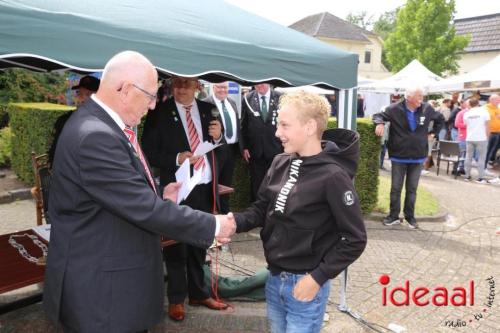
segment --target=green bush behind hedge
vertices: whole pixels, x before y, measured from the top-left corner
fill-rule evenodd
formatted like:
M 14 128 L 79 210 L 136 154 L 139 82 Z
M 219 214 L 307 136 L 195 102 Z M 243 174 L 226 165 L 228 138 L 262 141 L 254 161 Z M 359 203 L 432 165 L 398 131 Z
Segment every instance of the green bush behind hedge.
M 33 170 L 31 162 L 31 152 L 33 151 L 37 154 L 42 154 L 47 152 L 52 141 L 53 130 L 54 124 L 58 117 L 71 110 L 75 107 L 48 103 L 10 103 L 8 107 L 10 122 L 10 126 L 12 133 L 12 157 L 11 164 L 12 168 L 23 182 L 29 185 L 34 184 L 34 179 Z
M 0 104 L 0 129 L 1 129 L 8 126 L 8 116 L 7 105 L 3 104 Z

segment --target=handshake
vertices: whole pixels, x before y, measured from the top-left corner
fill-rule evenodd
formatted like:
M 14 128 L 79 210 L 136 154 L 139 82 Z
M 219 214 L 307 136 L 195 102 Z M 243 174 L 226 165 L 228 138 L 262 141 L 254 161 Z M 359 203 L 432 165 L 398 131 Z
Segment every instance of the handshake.
M 216 219 L 218 220 L 219 224 L 219 230 L 215 237 L 218 242 L 224 244 L 230 242 L 230 238 L 236 231 L 236 225 L 234 217 L 231 212 L 226 215 L 216 215 Z M 168 184 L 163 191 L 163 199 L 166 200 L 168 199 L 174 202 L 177 202 L 177 198 L 178 192 L 182 183 L 176 182 Z
M 236 231 L 236 224 L 235 219 L 232 213 L 230 212 L 226 215 L 216 215 L 216 218 L 219 222 L 219 230 L 215 237 L 218 242 L 224 244 L 230 242 L 230 238 Z

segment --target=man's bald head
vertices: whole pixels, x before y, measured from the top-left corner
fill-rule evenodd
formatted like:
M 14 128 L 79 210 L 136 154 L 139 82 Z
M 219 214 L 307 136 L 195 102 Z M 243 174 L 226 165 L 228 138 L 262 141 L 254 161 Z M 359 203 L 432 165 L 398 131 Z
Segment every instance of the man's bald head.
M 499 107 L 500 101 L 500 95 L 498 94 L 494 94 L 490 96 L 488 102 L 492 105 L 496 107 Z
M 136 82 L 138 84 L 143 84 L 152 74 L 157 82 L 157 73 L 153 65 L 146 57 L 139 53 L 134 51 L 124 51 L 113 56 L 107 63 L 104 69 L 100 84 L 106 88 L 115 87 L 120 87 L 124 81 Z
M 102 101 L 116 112 L 128 126 L 134 126 L 138 124 L 143 115 L 147 113 L 148 109 L 154 109 L 156 101 L 156 93 L 158 88 L 157 81 L 157 73 L 155 68 L 151 62 L 143 55 L 134 51 L 125 51 L 115 55 L 109 60 L 104 69 L 99 89 L 96 96 Z

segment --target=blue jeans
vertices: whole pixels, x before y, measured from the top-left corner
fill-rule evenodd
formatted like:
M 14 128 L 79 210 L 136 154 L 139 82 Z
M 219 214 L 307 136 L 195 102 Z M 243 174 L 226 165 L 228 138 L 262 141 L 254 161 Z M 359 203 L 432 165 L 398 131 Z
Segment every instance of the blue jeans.
M 266 291 L 267 315 L 272 333 L 311 333 L 320 332 L 327 303 L 330 289 L 330 280 L 326 281 L 312 300 L 308 302 L 299 301 L 294 298 L 293 291 L 297 281 L 305 275 L 283 272 L 276 275 L 269 274 L 266 284 Z

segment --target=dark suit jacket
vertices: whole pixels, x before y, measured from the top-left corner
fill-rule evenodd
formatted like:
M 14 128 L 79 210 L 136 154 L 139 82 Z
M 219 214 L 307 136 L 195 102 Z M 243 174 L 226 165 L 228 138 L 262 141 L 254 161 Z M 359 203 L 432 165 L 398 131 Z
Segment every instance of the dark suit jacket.
M 160 235 L 202 247 L 208 247 L 212 242 L 215 229 L 215 219 L 211 215 L 193 210 L 188 207 L 181 207 L 170 201 L 164 201 L 156 195 L 150 186 L 143 166 L 123 132 L 102 108 L 90 99 L 69 120 L 64 127 L 56 151 L 50 194 L 49 214 L 52 226 L 44 290 L 44 308 L 51 319 L 79 332 L 132 332 L 152 327 L 163 318 L 164 287 Z
M 160 184 L 164 185 L 175 181 L 175 173 L 179 167 L 176 164 L 176 158 L 178 153 L 186 151 L 190 151 L 189 139 L 186 134 L 173 97 L 168 99 L 165 103 L 160 103 L 155 110 L 149 112 L 146 118 L 142 139 L 142 145 L 150 164 L 160 169 Z M 211 141 L 211 137 L 208 134 L 209 121 L 213 120 L 212 109 L 217 109 L 215 105 L 205 102 L 196 99 L 202 126 L 203 138 L 200 138 L 200 143 L 204 141 Z M 212 154 L 208 152 L 207 157 L 213 170 L 212 159 Z M 221 143 L 226 142 L 223 138 Z M 219 149 L 217 147 L 215 154 Z
M 276 128 L 276 122 L 277 112 L 280 94 L 271 90 L 268 114 L 266 121 L 263 120 L 260 114 L 260 104 L 257 91 L 254 90 L 248 93 L 243 99 L 242 104 L 241 127 L 241 148 L 250 150 L 251 158 L 256 159 L 264 158 L 271 161 L 275 155 L 284 152 L 281 143 L 275 136 Z

